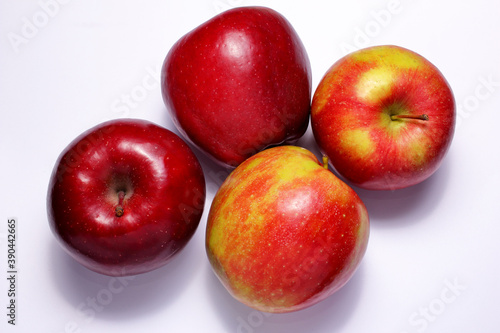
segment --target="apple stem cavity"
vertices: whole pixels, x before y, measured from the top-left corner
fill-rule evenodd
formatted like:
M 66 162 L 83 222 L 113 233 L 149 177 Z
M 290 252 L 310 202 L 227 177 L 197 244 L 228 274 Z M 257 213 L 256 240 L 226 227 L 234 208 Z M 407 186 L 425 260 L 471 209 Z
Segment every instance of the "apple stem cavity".
M 429 116 L 426 114 L 417 115 L 403 114 L 400 114 L 396 115 L 392 115 L 390 116 L 391 120 L 408 119 L 413 119 L 427 121 L 429 120 Z
M 118 218 L 119 217 L 123 216 L 124 212 L 123 206 L 123 202 L 125 197 L 125 192 L 123 191 L 119 191 L 118 194 L 118 204 L 115 209 L 115 214 Z

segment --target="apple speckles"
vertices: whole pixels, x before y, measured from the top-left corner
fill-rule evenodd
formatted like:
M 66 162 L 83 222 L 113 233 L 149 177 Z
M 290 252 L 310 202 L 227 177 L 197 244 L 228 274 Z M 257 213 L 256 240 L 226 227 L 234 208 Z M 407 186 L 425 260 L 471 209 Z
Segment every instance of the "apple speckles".
M 208 21 L 184 36 L 172 47 L 164 62 L 165 74 L 162 78 L 162 92 L 169 110 L 176 120 L 175 124 L 186 137 L 205 152 L 224 164 L 235 166 L 257 152 L 269 146 L 300 137 L 307 128 L 311 88 L 311 71 L 305 50 L 296 33 L 286 21 L 275 20 L 280 14 L 269 10 L 259 18 L 262 8 L 251 7 L 240 11 L 227 11 Z M 280 116 L 280 112 L 293 113 L 297 120 L 284 124 L 282 131 L 269 126 L 269 116 Z M 190 80 L 183 83 L 183 77 Z

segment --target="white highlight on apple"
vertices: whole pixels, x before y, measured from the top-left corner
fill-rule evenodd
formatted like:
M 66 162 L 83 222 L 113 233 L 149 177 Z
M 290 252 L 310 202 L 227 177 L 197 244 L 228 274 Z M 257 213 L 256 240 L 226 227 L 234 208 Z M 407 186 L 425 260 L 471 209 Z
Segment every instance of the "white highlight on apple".
M 419 309 L 411 314 L 408 319 L 409 324 L 419 333 L 426 331 L 430 324 L 436 321 L 438 317 L 442 315 L 451 304 L 455 302 L 468 287 L 459 282 L 456 277 L 453 281 L 447 280 L 444 281 L 444 285 L 438 297 L 431 300 L 424 306 L 419 307 Z M 407 332 L 400 332 L 403 333 L 409 333 Z
M 477 111 L 482 102 L 483 102 L 490 98 L 497 90 L 500 86 L 500 81 L 497 81 L 494 79 L 492 73 L 487 77 L 480 76 L 478 79 L 479 82 L 476 86 L 473 93 L 465 97 L 460 104 L 457 104 L 456 129 L 462 124 L 463 120 L 469 118 L 473 112 Z
M 365 24 L 363 28 L 358 27 L 354 28 L 355 34 L 351 43 L 342 42 L 339 46 L 343 55 L 346 55 L 357 50 L 370 46 L 372 39 L 380 35 L 383 29 L 387 27 L 391 22 L 394 15 L 400 14 L 403 8 L 400 0 L 391 0 L 387 3 L 386 8 L 378 10 L 373 10 L 369 13 L 373 20 L 370 20 Z
M 24 45 L 37 36 L 41 29 L 45 28 L 54 17 L 60 12 L 61 6 L 70 2 L 72 0 L 41 0 L 37 2 L 40 9 L 32 14 L 30 18 L 24 16 L 21 18 L 22 24 L 20 33 L 10 32 L 7 33 L 7 37 L 13 49 L 17 54 L 20 50 L 20 46 Z

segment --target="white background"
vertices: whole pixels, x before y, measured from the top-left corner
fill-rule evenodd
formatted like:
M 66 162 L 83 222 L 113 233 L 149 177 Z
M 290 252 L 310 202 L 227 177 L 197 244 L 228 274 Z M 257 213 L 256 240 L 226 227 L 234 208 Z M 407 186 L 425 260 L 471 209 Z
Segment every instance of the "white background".
M 498 215 L 500 176 L 499 140 L 500 108 L 500 4 L 492 0 L 459 1 L 414 0 L 318 1 L 314 2 L 218 0 L 66 1 L 14 1 L 0 0 L 0 302 L 0 331 L 5 332 L 272 332 L 498 332 L 500 285 L 499 252 L 500 219 Z M 396 192 L 374 192 L 357 190 L 370 212 L 371 234 L 367 253 L 357 273 L 345 287 L 324 302 L 303 311 L 281 315 L 264 315 L 233 300 L 214 276 L 205 255 L 204 238 L 207 212 L 223 173 L 198 152 L 206 174 L 208 194 L 205 212 L 195 236 L 178 257 L 165 267 L 153 272 L 120 281 L 88 271 L 72 260 L 59 248 L 48 227 L 45 204 L 48 180 L 56 158 L 66 145 L 80 133 L 105 120 L 122 117 L 142 118 L 155 122 L 176 132 L 161 99 L 158 71 L 171 45 L 185 33 L 226 8 L 253 4 L 265 5 L 282 13 L 294 26 L 306 47 L 312 64 L 314 90 L 327 68 L 349 50 L 371 45 L 394 44 L 409 48 L 426 57 L 441 70 L 454 90 L 458 109 L 458 125 L 450 151 L 438 172 L 422 184 Z M 15 328 L 7 324 L 7 221 L 11 216 L 18 220 L 18 252 L 17 319 Z M 309 130 L 299 144 L 319 153 Z

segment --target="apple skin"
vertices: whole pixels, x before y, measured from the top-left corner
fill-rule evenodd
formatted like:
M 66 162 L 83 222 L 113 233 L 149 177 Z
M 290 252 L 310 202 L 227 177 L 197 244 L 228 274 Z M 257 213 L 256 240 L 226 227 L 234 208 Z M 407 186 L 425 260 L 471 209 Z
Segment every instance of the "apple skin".
M 209 212 L 206 234 L 206 251 L 213 270 L 219 279 L 232 296 L 244 304 L 263 312 L 282 313 L 301 310 L 320 302 L 342 287 L 353 275 L 366 251 L 369 235 L 369 219 L 366 207 L 354 191 L 319 162 L 313 153 L 303 148 L 294 146 L 278 146 L 258 153 L 239 165 L 227 178 L 216 193 Z
M 142 120 L 125 119 L 106 122 L 91 128 L 71 142 L 59 156 L 50 179 L 47 203 L 48 217 L 51 230 L 66 252 L 85 267 L 99 273 L 112 276 L 123 276 L 144 273 L 163 266 L 186 245 L 196 230 L 202 215 L 205 201 L 205 181 L 202 169 L 196 157 L 186 143 L 174 133 L 158 125 Z
M 308 126 L 312 91 L 311 84 L 311 67 L 307 53 L 295 30 L 282 15 L 267 7 L 239 7 L 219 14 L 182 37 L 172 46 L 163 63 L 161 80 L 162 96 L 176 126 L 185 138 L 221 165 L 231 168 L 236 166 L 252 155 L 270 146 L 294 142 L 304 134 Z
M 357 187 L 373 190 L 394 190 L 411 186 L 420 183 L 432 175 L 439 167 L 451 144 L 455 126 L 455 100 L 450 86 L 440 71 L 425 58 L 414 52 L 398 46 L 384 45 L 359 50 L 347 55 L 336 62 L 327 72 L 317 87 L 313 98 L 311 114 L 311 124 L 316 141 L 322 152 L 328 156 L 331 164 L 341 177 Z M 428 120 L 403 118 L 391 119 L 391 115 L 410 115 L 411 117 L 428 116 Z

